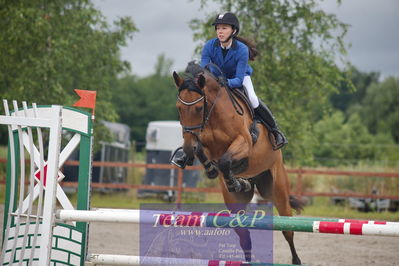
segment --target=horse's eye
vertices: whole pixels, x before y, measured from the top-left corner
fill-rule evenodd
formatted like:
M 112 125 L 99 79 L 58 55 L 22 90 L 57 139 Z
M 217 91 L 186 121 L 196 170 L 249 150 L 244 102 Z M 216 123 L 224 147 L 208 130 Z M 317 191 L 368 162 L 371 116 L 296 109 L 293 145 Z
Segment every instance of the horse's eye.
M 202 112 L 203 108 L 203 106 L 198 106 L 200 107 L 196 107 L 196 111 L 198 112 Z

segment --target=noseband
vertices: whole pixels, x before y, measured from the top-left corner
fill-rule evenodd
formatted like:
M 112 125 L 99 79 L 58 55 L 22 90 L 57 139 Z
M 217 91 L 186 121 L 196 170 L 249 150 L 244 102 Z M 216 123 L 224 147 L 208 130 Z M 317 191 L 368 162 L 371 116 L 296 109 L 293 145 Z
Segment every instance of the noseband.
M 186 79 L 181 85 L 179 88 L 179 93 L 177 97 L 180 102 L 186 106 L 191 106 L 203 101 L 203 106 L 202 123 L 197 125 L 191 126 L 186 126 L 181 123 L 183 129 L 183 133 L 189 133 L 195 136 L 199 142 L 199 135 L 195 132 L 193 131 L 199 129 L 201 133 L 202 132 L 206 125 L 214 108 L 219 97 L 219 96 L 221 89 L 219 89 L 218 93 L 215 100 L 212 104 L 209 110 L 209 112 L 207 107 L 208 105 L 207 99 L 204 91 L 199 88 L 196 84 L 193 79 Z M 184 101 L 180 96 L 180 92 L 186 89 L 190 89 L 189 90 L 197 92 L 200 96 L 200 97 L 193 101 L 189 102 Z

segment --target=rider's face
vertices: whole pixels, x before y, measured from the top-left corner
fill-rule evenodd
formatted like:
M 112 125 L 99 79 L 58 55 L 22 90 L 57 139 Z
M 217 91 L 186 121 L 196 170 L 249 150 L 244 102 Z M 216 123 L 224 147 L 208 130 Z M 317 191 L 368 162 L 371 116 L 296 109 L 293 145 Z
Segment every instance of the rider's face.
M 216 26 L 216 30 L 217 38 L 218 38 L 220 42 L 222 42 L 226 41 L 229 36 L 233 33 L 233 29 L 231 25 L 225 24 L 219 24 L 217 25 Z

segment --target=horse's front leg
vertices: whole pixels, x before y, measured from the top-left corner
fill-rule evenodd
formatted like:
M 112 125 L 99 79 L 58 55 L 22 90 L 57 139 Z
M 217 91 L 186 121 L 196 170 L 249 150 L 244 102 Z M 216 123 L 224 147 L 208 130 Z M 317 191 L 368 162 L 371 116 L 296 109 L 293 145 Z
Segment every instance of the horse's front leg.
M 242 178 L 235 178 L 234 175 L 238 175 L 241 173 L 245 172 L 248 168 L 249 145 L 242 136 L 239 136 L 230 146 L 225 154 L 223 154 L 218 163 L 219 170 L 222 172 L 227 188 L 229 192 L 246 192 L 250 191 L 253 187 L 249 180 Z
M 207 177 L 211 179 L 215 179 L 218 175 L 219 173 L 216 165 L 210 160 L 209 160 L 204 151 L 203 147 L 201 143 L 198 143 L 198 145 L 196 151 L 195 150 L 196 156 L 202 165 L 204 166 Z

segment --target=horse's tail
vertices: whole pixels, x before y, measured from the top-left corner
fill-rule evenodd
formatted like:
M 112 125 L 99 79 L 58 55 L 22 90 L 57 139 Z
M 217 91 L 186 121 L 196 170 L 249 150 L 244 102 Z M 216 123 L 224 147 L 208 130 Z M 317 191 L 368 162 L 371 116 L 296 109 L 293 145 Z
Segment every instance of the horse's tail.
M 298 214 L 300 214 L 303 209 L 304 209 L 305 203 L 301 200 L 292 195 L 290 195 L 289 198 L 289 202 L 291 206 L 297 213 Z

